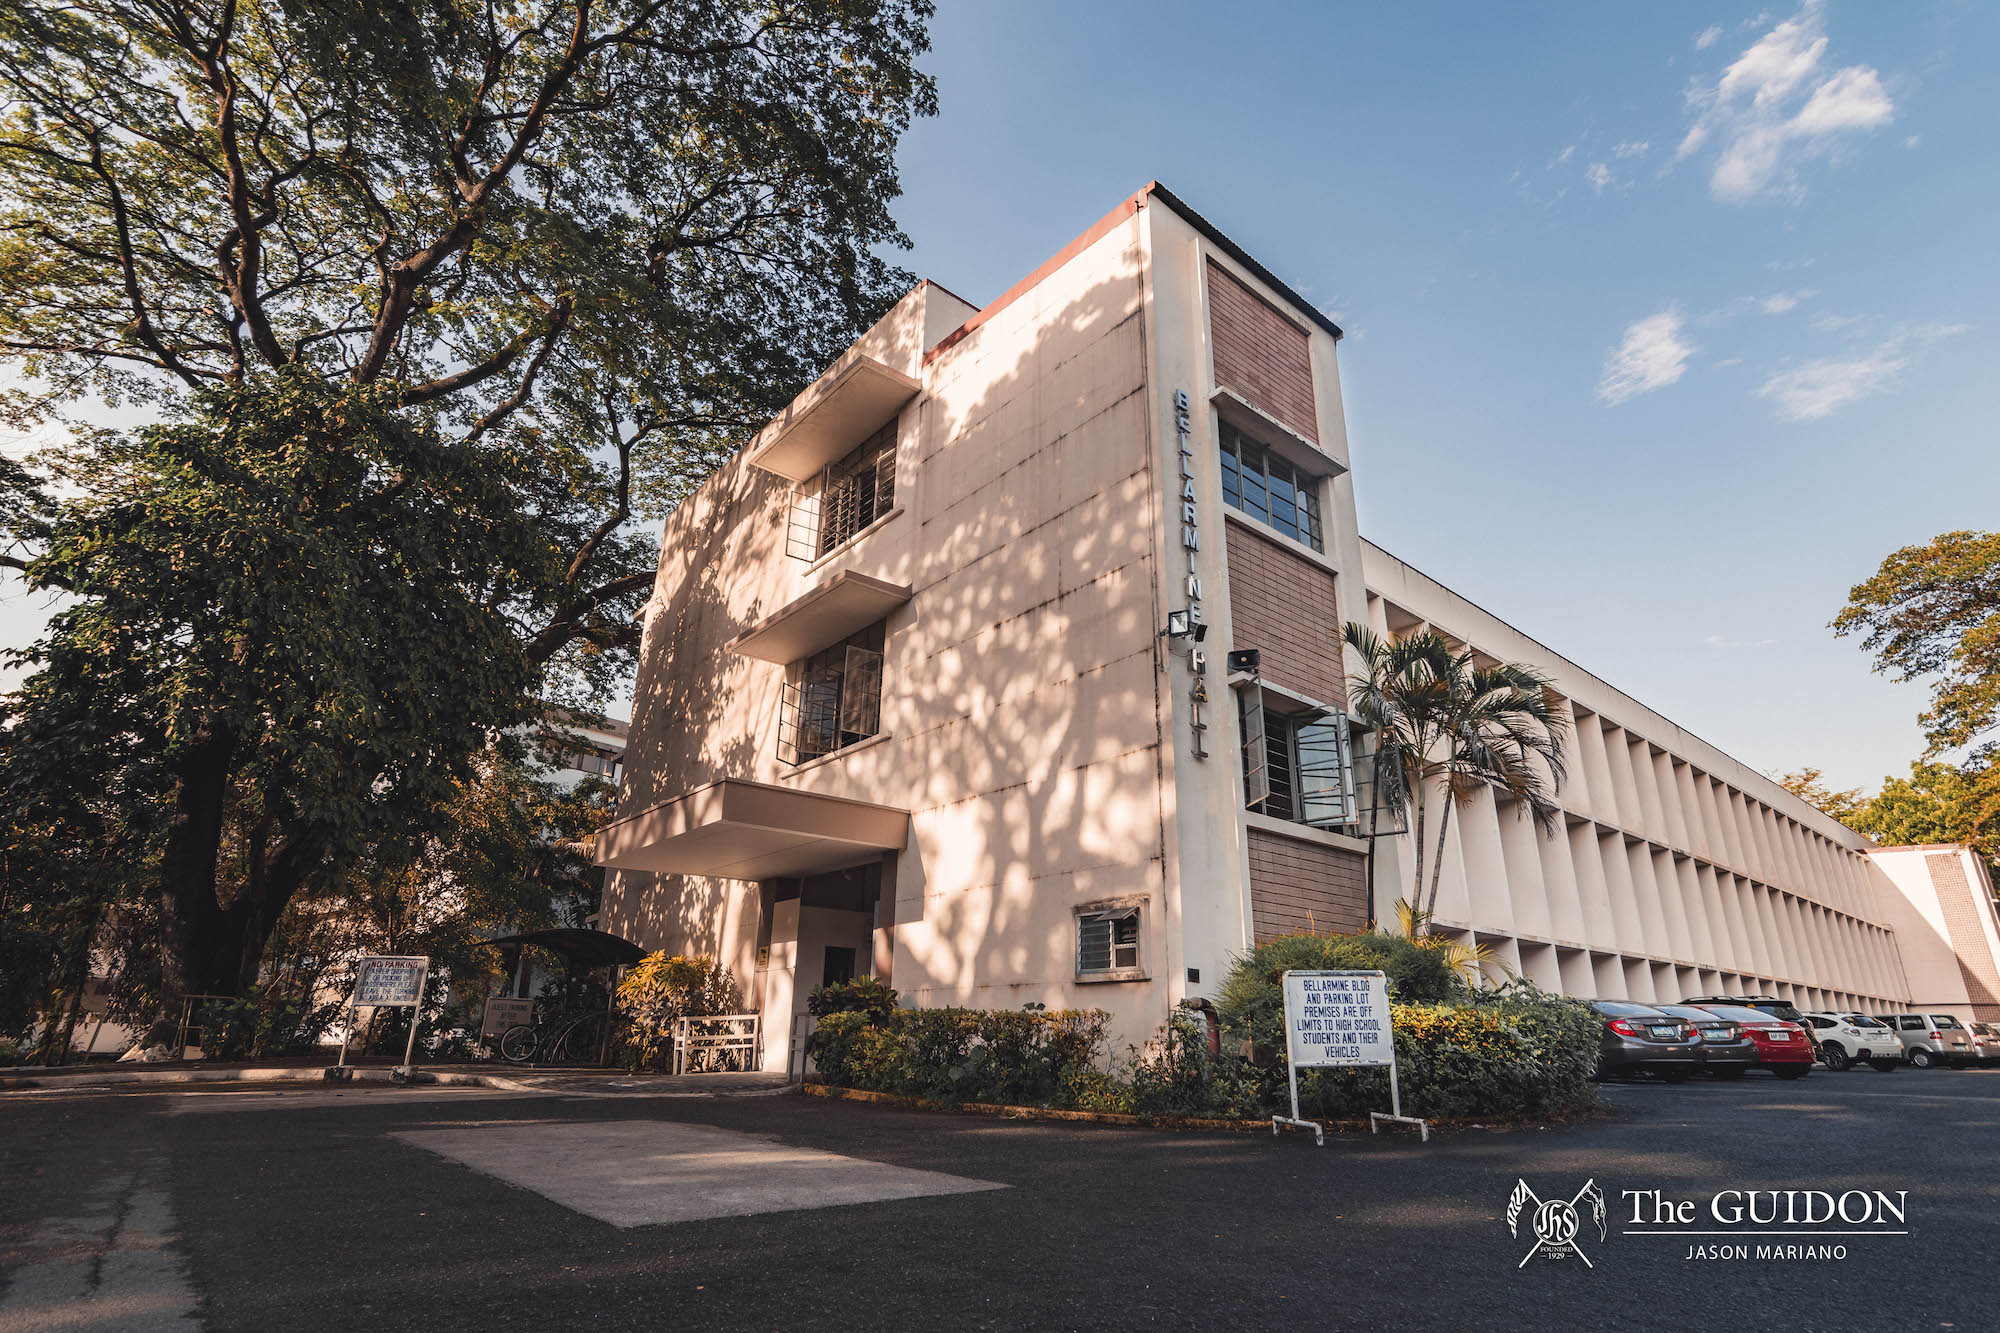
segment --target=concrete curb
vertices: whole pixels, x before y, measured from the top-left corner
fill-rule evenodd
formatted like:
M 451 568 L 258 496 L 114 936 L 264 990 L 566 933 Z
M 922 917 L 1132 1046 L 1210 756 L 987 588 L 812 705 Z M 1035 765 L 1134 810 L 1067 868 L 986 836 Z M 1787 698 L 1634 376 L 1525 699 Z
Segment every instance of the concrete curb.
M 798 1089 L 807 1096 L 881 1104 L 906 1108 L 1010 1119 L 1066 1121 L 1158 1130 L 1245 1133 L 1268 1133 L 1273 1123 L 1269 1118 L 1235 1119 L 1144 1117 L 1133 1114 L 987 1104 L 926 1101 L 912 1096 L 845 1088 L 817 1083 L 803 1083 Z M 1526 1119 L 1434 1117 L 1428 1121 L 1432 1129 L 1515 1131 L 1573 1124 L 1594 1117 L 1592 1112 L 1556 1117 Z M 1372 1122 L 1364 1119 L 1318 1121 L 1328 1133 L 1368 1133 Z M 1304 1132 L 1296 1126 L 1285 1126 L 1286 1132 Z
M 66 1088 L 126 1087 L 160 1085 L 291 1082 L 320 1084 L 324 1081 L 321 1067 L 278 1067 L 227 1069 L 177 1069 L 169 1070 L 117 1069 L 49 1077 L 24 1077 L 0 1074 L 0 1091 L 59 1091 Z M 596 1098 L 765 1096 L 788 1094 L 795 1085 L 740 1089 L 646 1089 L 597 1090 L 570 1086 L 553 1086 L 556 1080 L 580 1076 L 559 1074 L 525 1078 L 494 1074 L 419 1069 L 407 1083 L 411 1086 L 476 1087 L 539 1095 Z M 393 1067 L 349 1067 L 351 1082 L 396 1083 Z M 342 1083 L 326 1081 L 325 1086 L 338 1088 Z

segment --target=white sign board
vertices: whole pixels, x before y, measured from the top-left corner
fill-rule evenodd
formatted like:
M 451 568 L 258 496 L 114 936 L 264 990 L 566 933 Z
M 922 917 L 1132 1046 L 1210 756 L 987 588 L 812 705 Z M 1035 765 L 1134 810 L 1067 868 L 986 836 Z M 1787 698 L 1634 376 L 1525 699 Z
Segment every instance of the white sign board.
M 1293 972 L 1284 973 L 1284 1008 L 1290 1062 L 1295 1068 L 1387 1066 L 1393 1064 L 1394 1048 L 1386 978 L 1379 972 Z
M 481 1035 L 483 1040 L 502 1036 L 510 1027 L 531 1023 L 534 1000 L 527 998 L 506 998 L 496 997 L 485 1000 Z
M 372 956 L 361 960 L 355 993 L 350 1005 L 354 1008 L 420 1005 L 429 960 L 425 957 Z

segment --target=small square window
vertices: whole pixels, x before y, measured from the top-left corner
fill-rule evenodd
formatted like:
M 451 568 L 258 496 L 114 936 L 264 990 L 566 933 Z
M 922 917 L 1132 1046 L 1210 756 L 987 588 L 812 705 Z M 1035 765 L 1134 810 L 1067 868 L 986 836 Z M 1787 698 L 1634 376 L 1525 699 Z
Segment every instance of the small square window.
M 1078 913 L 1077 972 L 1080 978 L 1110 978 L 1141 975 L 1140 930 L 1140 909 L 1136 906 L 1083 911 Z

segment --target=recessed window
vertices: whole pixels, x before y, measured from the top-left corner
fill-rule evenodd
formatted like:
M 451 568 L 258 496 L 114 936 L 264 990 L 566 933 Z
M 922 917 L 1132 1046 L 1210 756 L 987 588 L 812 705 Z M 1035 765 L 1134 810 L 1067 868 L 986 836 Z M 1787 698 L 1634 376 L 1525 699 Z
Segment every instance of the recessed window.
M 779 751 L 782 761 L 795 765 L 844 749 L 880 732 L 885 624 L 878 622 L 789 667 L 780 722 Z
M 800 559 L 815 560 L 832 552 L 889 512 L 895 503 L 896 425 L 894 420 L 856 449 L 826 468 L 819 477 L 795 489 L 787 533 L 787 552 Z
M 1319 478 L 1296 467 L 1224 422 L 1220 431 L 1224 502 L 1316 551 L 1324 551 L 1319 494 Z
M 1080 978 L 1109 978 L 1114 976 L 1139 974 L 1142 968 L 1140 949 L 1140 908 L 1136 904 L 1080 911 L 1077 915 L 1077 972 Z
M 1238 695 L 1246 808 L 1275 818 L 1322 827 L 1352 824 L 1358 820 L 1349 725 L 1345 713 L 1275 705 L 1293 703 L 1251 684 Z

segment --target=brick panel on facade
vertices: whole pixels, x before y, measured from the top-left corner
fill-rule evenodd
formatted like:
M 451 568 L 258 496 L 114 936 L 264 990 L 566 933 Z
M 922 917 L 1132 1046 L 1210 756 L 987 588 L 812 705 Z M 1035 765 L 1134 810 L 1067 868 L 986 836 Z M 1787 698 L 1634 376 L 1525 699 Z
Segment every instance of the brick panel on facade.
M 1211 327 L 1216 380 L 1315 444 L 1319 443 L 1309 335 L 1212 259 L 1208 263 Z
M 1224 522 L 1233 649 L 1259 648 L 1264 679 L 1323 703 L 1345 708 L 1345 689 L 1335 577 L 1330 571 L 1237 523 Z
M 1251 828 L 1247 829 L 1253 934 L 1257 942 L 1299 931 L 1335 932 L 1361 930 L 1367 922 L 1367 896 L 1364 883 L 1365 859 L 1361 854 Z
M 1926 855 L 1926 867 L 1939 900 L 1949 937 L 1969 1000 L 1979 1021 L 2000 1021 L 2000 982 L 1979 916 L 1979 907 L 1959 853 Z

